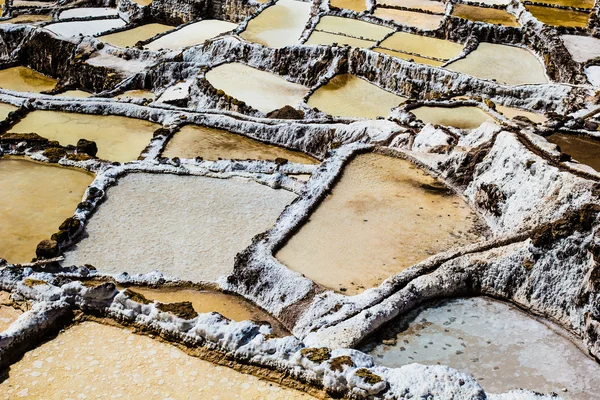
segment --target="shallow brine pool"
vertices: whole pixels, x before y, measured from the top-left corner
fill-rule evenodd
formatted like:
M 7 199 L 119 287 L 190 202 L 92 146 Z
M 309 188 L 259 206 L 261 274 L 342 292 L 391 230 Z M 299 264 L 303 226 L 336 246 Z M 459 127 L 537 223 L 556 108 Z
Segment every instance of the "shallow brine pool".
M 55 87 L 58 81 L 55 79 L 44 75 L 24 66 L 18 66 L 0 70 L 0 88 L 9 90 L 38 93 L 51 90 Z

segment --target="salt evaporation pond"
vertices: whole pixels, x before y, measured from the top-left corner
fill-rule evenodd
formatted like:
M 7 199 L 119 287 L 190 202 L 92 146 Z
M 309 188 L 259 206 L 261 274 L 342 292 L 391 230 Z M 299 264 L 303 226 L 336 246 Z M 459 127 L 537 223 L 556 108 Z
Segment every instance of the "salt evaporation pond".
M 93 175 L 85 171 L 36 162 L 20 158 L 5 157 L 0 159 L 0 221 L 0 257 L 5 259 L 12 263 L 20 263 L 29 262 L 35 255 L 35 250 L 39 242 L 46 239 L 50 239 L 51 235 L 56 232 L 63 221 L 72 216 L 86 189 L 93 179 Z
M 104 273 L 147 273 L 157 270 L 169 275 L 192 281 L 213 280 L 232 271 L 235 255 L 247 247 L 255 235 L 271 228 L 285 206 L 293 201 L 296 195 L 283 189 L 276 190 L 252 181 L 237 179 L 222 179 L 164 174 L 133 173 L 120 178 L 117 186 L 108 189 L 106 200 L 95 213 L 86 227 L 87 237 L 66 253 L 64 265 L 75 265 L 92 264 Z
M 70 9 L 60 12 L 58 19 L 78 18 L 89 17 L 101 17 L 114 16 L 118 15 L 118 11 L 116 8 L 102 7 L 87 7 L 85 8 L 76 8 Z
M 110 116 L 72 113 L 65 112 L 36 110 L 32 112 L 9 130 L 14 133 L 27 133 L 34 132 L 45 138 L 58 141 L 62 145 L 76 145 L 79 139 L 85 139 L 95 141 L 98 148 L 98 157 L 106 160 L 124 162 L 136 160 L 149 143 L 155 130 L 162 126 L 145 120 L 116 116 Z
M 30 24 L 34 25 L 41 22 L 50 21 L 52 18 L 48 15 L 35 15 L 25 14 L 23 15 L 19 15 L 15 17 L 5 20 L 0 21 L 0 25 L 9 23 L 14 24 Z
M 548 7 L 533 5 L 526 5 L 527 10 L 537 19 L 544 24 L 559 27 L 569 27 L 586 28 L 590 15 L 588 12 L 584 12 Z
M 54 96 L 61 97 L 82 98 L 87 98 L 92 96 L 92 93 L 87 92 L 80 90 L 67 90 L 67 91 L 57 94 Z
M 287 81 L 283 77 L 264 71 L 259 70 L 240 63 L 227 63 L 214 68 L 206 73 L 206 78 L 212 86 L 241 101 L 262 112 L 269 112 L 287 105 L 294 106 L 301 102 L 309 89 L 305 86 Z
M 48 77 L 24 66 L 18 66 L 1 70 L 0 71 L 0 88 L 9 90 L 38 93 L 51 90 L 55 87 L 58 81 L 56 79 Z
M 257 43 L 274 48 L 279 48 L 296 44 L 299 40 L 306 24 L 310 17 L 310 11 L 313 3 L 293 0 L 278 0 L 275 4 L 265 9 L 257 16 L 249 21 L 247 26 L 240 36 L 248 41 Z
M 593 8 L 594 4 L 594 0 L 537 0 L 531 2 L 534 3 L 550 4 L 563 6 L 589 9 Z
M 0 333 L 6 330 L 22 313 L 22 311 L 11 306 L 9 300 L 10 292 L 0 291 Z
M 516 108 L 508 107 L 496 104 L 496 111 L 500 112 L 507 118 L 511 119 L 517 116 L 523 116 L 536 123 L 544 123 L 548 119 L 543 115 L 523 110 Z
M 346 45 L 363 48 L 369 48 L 377 43 L 374 41 L 359 39 L 348 36 L 328 33 L 314 30 L 311 34 L 305 43 L 307 45 L 333 45 L 337 43 L 340 46 Z
M 0 391 L 10 398 L 56 399 L 110 397 L 129 399 L 158 399 L 181 398 L 181 393 L 193 393 L 192 398 L 205 399 L 229 399 L 240 398 L 253 400 L 266 399 L 307 399 L 311 397 L 299 391 L 283 387 L 271 382 L 193 357 L 176 347 L 149 337 L 135 334 L 128 330 L 92 322 L 83 322 L 60 333 L 57 337 L 26 353 L 21 360 L 11 366 L 7 374 L 8 378 L 0 384 Z
M 310 218 L 276 255 L 283 264 L 324 286 L 355 295 L 364 289 L 376 286 L 389 277 L 443 250 L 471 243 L 482 237 L 474 231 L 477 217 L 464 202 L 441 183 L 407 161 L 392 157 L 371 153 L 358 156 L 345 167 L 341 178 L 331 192 L 312 214 Z
M 438 13 L 445 13 L 445 5 L 443 2 L 428 0 L 383 0 L 381 1 L 377 1 L 377 4 L 381 6 L 387 6 L 400 7 L 418 10 L 424 10 L 433 12 Z
M 359 12 L 365 11 L 367 9 L 366 4 L 366 0 L 330 0 L 330 6 L 334 7 L 347 9 Z
M 452 14 L 454 16 L 474 21 L 479 21 L 493 24 L 497 24 L 506 26 L 519 27 L 520 25 L 517 21 L 515 16 L 505 10 L 490 8 L 486 8 L 462 4 L 454 4 Z
M 597 399 L 600 382 L 600 365 L 589 358 L 567 339 L 531 317 L 504 303 L 485 298 L 462 298 L 442 301 L 419 308 L 396 321 L 389 323 L 387 328 L 363 345 L 360 349 L 373 355 L 378 364 L 393 367 L 414 363 L 434 365 L 438 364 L 445 365 L 473 375 L 486 391 L 493 393 L 502 393 L 513 389 L 522 388 L 544 393 L 559 393 L 566 398 L 579 399 Z
M 147 50 L 174 49 L 201 44 L 205 41 L 237 28 L 237 24 L 225 21 L 215 20 L 203 20 L 185 26 L 161 37 L 151 42 L 144 46 Z
M 439 61 L 410 54 L 400 52 L 386 49 L 377 48 L 372 49 L 376 52 L 389 55 L 398 58 L 411 61 L 418 63 L 423 64 L 434 66 L 442 66 L 446 61 Z
M 383 19 L 388 19 L 403 25 L 419 28 L 425 30 L 433 30 L 438 28 L 444 16 L 435 14 L 430 14 L 413 11 L 400 10 L 377 7 L 375 10 L 374 15 Z
M 574 61 L 583 63 L 593 58 L 600 56 L 600 39 L 589 36 L 575 35 L 562 35 L 561 38 L 564 44 Z
M 124 20 L 112 18 L 113 19 L 102 19 L 83 21 L 60 22 L 47 25 L 44 28 L 62 36 L 69 37 L 81 35 L 86 36 L 92 36 L 114 29 L 124 27 L 126 24 Z
M 410 111 L 419 119 L 425 123 L 455 127 L 461 129 L 473 129 L 477 128 L 483 123 L 487 121 L 495 121 L 490 115 L 477 107 L 468 106 L 452 107 L 444 107 L 422 106 Z
M 136 27 L 131 29 L 98 37 L 99 40 L 120 47 L 130 47 L 135 45 L 139 41 L 143 41 L 151 38 L 159 34 L 174 28 L 172 26 L 158 23 L 151 23 Z
M 347 35 L 353 37 L 376 41 L 380 40 L 393 31 L 391 28 L 386 27 L 354 19 L 331 16 L 322 16 L 314 30 Z
M 116 96 L 118 100 L 127 99 L 127 98 L 134 99 L 154 99 L 155 95 L 152 91 L 144 89 L 136 89 L 132 90 L 128 90 L 117 96 Z
M 350 74 L 338 74 L 325 85 L 317 89 L 309 98 L 307 103 L 311 107 L 315 107 L 322 111 L 334 116 L 369 118 L 373 119 L 379 116 L 386 117 L 389 115 L 391 109 L 406 101 L 406 98 L 386 91 L 373 84 L 354 75 Z
M 290 150 L 277 146 L 268 144 L 240 135 L 231 133 L 224 130 L 192 125 L 186 125 L 169 140 L 163 155 L 167 157 L 192 158 L 199 156 L 206 160 L 231 159 L 247 159 L 274 160 L 278 158 L 284 158 L 291 162 L 314 164 L 319 161 L 300 152 Z
M 3 103 L 0 103 L 0 121 L 1 121 L 7 118 L 10 112 L 12 112 L 18 109 L 18 108 L 12 105 Z
M 569 134 L 553 134 L 547 138 L 550 142 L 560 146 L 562 152 L 567 154 L 580 163 L 585 164 L 600 172 L 600 141 L 584 136 Z
M 494 80 L 511 85 L 544 83 L 548 82 L 545 72 L 545 68 L 535 55 L 530 51 L 522 48 L 505 45 L 486 43 L 481 42 L 478 47 L 464 58 L 451 63 L 447 68 L 451 70 L 468 74 L 480 78 Z
M 414 55 L 446 61 L 456 57 L 463 51 L 463 45 L 446 40 L 428 37 L 402 32 L 396 32 L 380 43 L 379 47 L 392 50 L 398 52 L 406 53 L 408 57 L 413 58 L 419 63 L 419 57 L 415 57 Z M 430 64 L 431 61 L 425 63 Z

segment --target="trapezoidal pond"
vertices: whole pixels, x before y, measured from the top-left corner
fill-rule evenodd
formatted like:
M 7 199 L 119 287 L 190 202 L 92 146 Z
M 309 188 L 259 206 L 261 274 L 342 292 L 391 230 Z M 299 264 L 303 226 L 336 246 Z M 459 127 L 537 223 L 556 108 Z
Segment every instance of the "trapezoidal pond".
M 500 393 L 515 389 L 522 388 L 546 393 L 555 392 L 568 399 L 597 399 L 600 382 L 600 365 L 588 357 L 570 341 L 528 315 L 509 305 L 485 297 L 445 300 L 422 306 L 393 322 L 362 345 L 361 350 L 370 353 L 379 364 L 391 367 L 398 367 L 412 363 L 446 365 L 473 375 L 487 392 Z
M 549 136 L 547 140 L 559 146 L 562 152 L 568 154 L 575 160 L 583 164 L 585 164 L 600 172 L 600 141 L 588 137 L 571 134 L 563 134 L 557 133 Z
M 35 251 L 39 242 L 46 239 L 50 239 L 51 235 L 56 232 L 63 221 L 72 216 L 86 189 L 93 179 L 93 175 L 81 170 L 32 161 L 28 159 L 12 157 L 0 158 L 0 209 L 2 213 L 0 228 L 0 257 L 14 263 L 29 262 L 35 255 Z
M 282 211 L 297 196 L 283 189 L 276 190 L 255 182 L 236 178 L 220 179 L 197 176 L 183 176 L 164 174 L 132 173 L 120 178 L 117 185 L 108 189 L 107 198 L 86 225 L 86 237 L 65 254 L 64 265 L 76 265 L 91 264 L 104 273 L 147 273 L 157 270 L 169 275 L 196 282 L 212 280 L 231 272 L 236 254 L 247 247 L 255 235 L 270 229 Z
M 145 336 L 135 334 L 128 330 L 92 322 L 83 322 L 60 333 L 57 337 L 26 353 L 21 360 L 11 366 L 6 380 L 0 383 L 0 391 L 10 398 L 39 399 L 77 399 L 104 397 L 130 399 L 181 399 L 190 398 L 185 394 L 193 394 L 191 398 L 204 399 L 247 399 L 251 400 L 274 399 L 307 399 L 311 397 L 299 391 L 283 387 L 271 382 L 191 356 L 176 347 Z
M 53 90 L 59 80 L 44 75 L 24 66 L 19 66 L 0 70 L 0 88 L 15 91 L 38 93 Z
M 160 37 L 144 46 L 144 47 L 149 50 L 174 49 L 202 44 L 205 41 L 232 30 L 236 28 L 237 24 L 225 21 L 215 20 L 203 20 L 185 26 L 172 32 Z
M 150 23 L 130 29 L 106 35 L 97 38 L 100 40 L 118 47 L 127 47 L 134 46 L 139 41 L 143 41 L 151 38 L 157 35 L 173 29 L 173 26 L 157 23 Z
M 351 294 L 379 285 L 382 281 L 431 256 L 449 248 L 469 244 L 483 237 L 476 229 L 478 218 L 471 210 L 469 206 L 440 182 L 409 162 L 402 159 L 371 153 L 356 156 L 345 168 L 340 179 L 335 185 L 331 192 L 310 216 L 309 220 L 293 235 L 276 256 L 286 266 L 307 276 L 318 284 Z
M 473 129 L 477 128 L 483 123 L 487 121 L 495 121 L 490 115 L 479 108 L 470 106 L 452 107 L 444 107 L 422 106 L 410 111 L 419 119 L 428 124 L 450 126 L 461 129 Z

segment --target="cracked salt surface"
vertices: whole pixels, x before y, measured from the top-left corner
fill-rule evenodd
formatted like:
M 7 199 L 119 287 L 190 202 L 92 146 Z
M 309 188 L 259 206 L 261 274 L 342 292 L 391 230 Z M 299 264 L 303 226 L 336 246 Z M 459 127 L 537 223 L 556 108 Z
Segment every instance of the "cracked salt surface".
M 276 190 L 254 182 L 240 179 L 218 179 L 194 176 L 159 175 L 142 173 L 132 173 L 119 179 L 117 186 L 108 189 L 107 198 L 90 220 L 86 228 L 87 237 L 65 254 L 64 265 L 81 265 L 89 263 L 105 273 L 148 273 L 155 270 L 190 281 L 213 280 L 232 271 L 235 255 L 250 244 L 252 237 L 272 227 L 283 208 L 295 198 L 294 194 L 285 190 Z

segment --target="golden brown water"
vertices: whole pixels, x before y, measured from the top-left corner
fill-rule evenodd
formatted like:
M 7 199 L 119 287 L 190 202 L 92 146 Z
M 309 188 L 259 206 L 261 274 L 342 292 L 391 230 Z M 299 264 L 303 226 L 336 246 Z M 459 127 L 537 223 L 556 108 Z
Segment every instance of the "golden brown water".
M 8 104 L 4 103 L 0 103 L 0 121 L 1 121 L 7 118 L 9 113 L 14 111 L 18 109 L 18 107 Z
M 206 73 L 206 78 L 216 89 L 220 89 L 229 95 L 243 101 L 247 104 L 263 112 L 269 112 L 282 107 L 286 105 L 295 106 L 300 103 L 305 95 L 309 91 L 307 87 L 294 83 L 290 82 L 279 76 L 268 72 L 259 70 L 240 63 L 227 63 L 212 69 Z
M 526 5 L 527 10 L 542 23 L 553 26 L 572 27 L 586 27 L 589 19 L 589 13 L 540 6 L 530 5 Z
M 451 70 L 465 73 L 479 78 L 490 79 L 494 79 L 501 83 L 513 85 L 524 84 L 545 83 L 549 82 L 545 74 L 545 68 L 537 58 L 531 51 L 517 47 L 505 45 L 486 43 L 481 42 L 478 47 L 464 58 L 450 64 L 447 68 Z
M 127 47 L 134 46 L 139 41 L 146 40 L 166 31 L 173 29 L 173 26 L 156 23 L 149 23 L 151 24 L 142 25 L 134 28 L 119 32 L 98 37 L 99 40 L 120 47 Z
M 9 90 L 38 93 L 51 90 L 56 86 L 57 80 L 46 76 L 26 67 L 20 66 L 9 68 L 0 71 L 0 88 Z
M 279 48 L 297 43 L 310 16 L 311 3 L 292 0 L 278 0 L 276 4 L 265 9 L 256 17 L 250 20 L 245 31 L 241 33 L 241 37 L 249 41 L 275 48 Z
M 316 107 L 320 110 L 328 114 L 335 116 L 367 118 L 373 119 L 379 116 L 387 117 L 392 109 L 407 100 L 405 98 L 386 91 L 354 75 L 348 74 L 341 74 L 336 76 L 325 85 L 316 90 L 309 98 L 307 103 L 311 107 Z
M 67 91 L 66 91 L 56 95 L 58 97 L 64 97 L 83 98 L 87 98 L 92 96 L 92 94 L 91 93 L 80 90 L 69 90 Z
M 498 24 L 506 26 L 519 27 L 520 25 L 517 21 L 514 15 L 511 14 L 504 10 L 490 8 L 486 8 L 462 4 L 455 4 L 451 15 L 473 21 L 479 21 L 494 24 Z
M 329 4 L 333 7 L 342 8 L 352 10 L 357 12 L 361 12 L 367 9 L 365 0 L 331 0 Z
M 388 34 L 392 32 L 391 28 L 386 27 L 354 19 L 331 16 L 322 16 L 315 29 L 320 31 L 324 31 L 332 33 L 340 33 L 351 36 L 375 41 L 383 39 Z
M 356 294 L 364 289 L 376 286 L 387 278 L 428 257 L 446 249 L 471 243 L 481 238 L 480 234 L 472 233 L 477 217 L 459 197 L 448 192 L 442 184 L 407 161 L 376 154 L 358 155 L 344 170 L 340 181 L 336 184 L 331 193 L 318 207 L 303 226 L 276 255 L 282 263 L 324 286 L 338 290 L 346 287 L 348 294 Z
M 217 20 L 204 20 L 187 25 L 182 28 L 161 37 L 147 44 L 144 48 L 151 50 L 170 49 L 174 49 L 201 44 L 205 41 L 221 34 L 235 29 L 238 25 L 230 22 Z
M 26 353 L 21 360 L 11 366 L 6 380 L 0 384 L 0 391 L 10 398 L 45 399 L 78 399 L 104 397 L 130 399 L 231 399 L 265 400 L 270 399 L 299 399 L 311 397 L 301 392 L 290 389 L 226 367 L 222 367 L 189 355 L 176 347 L 123 329 L 91 322 L 84 322 L 62 332 L 54 339 Z
M 594 0 L 535 0 L 531 3 L 539 3 L 552 4 L 572 7 L 581 8 L 585 8 L 589 9 L 593 8 L 594 4 Z
M 464 106 L 458 107 L 435 107 L 423 106 L 409 111 L 425 123 L 437 125 L 451 126 L 461 129 L 474 129 L 478 127 L 483 123 L 487 121 L 495 121 L 490 115 L 477 107 Z
M 543 115 L 523 110 L 516 108 L 508 107 L 496 104 L 496 110 L 501 113 L 506 117 L 510 119 L 514 118 L 516 116 L 522 116 L 526 117 L 532 121 L 538 123 L 543 123 L 548 119 Z
M 152 2 L 152 0 L 131 0 L 134 2 L 139 5 L 143 6 L 147 6 L 151 4 Z
M 58 141 L 61 145 L 65 146 L 69 144 L 76 145 L 78 140 L 83 138 L 97 142 L 99 158 L 113 161 L 124 162 L 136 160 L 142 151 L 149 144 L 154 131 L 161 126 L 144 120 L 117 116 L 108 116 L 50 111 L 43 111 L 37 110 L 30 113 L 9 131 L 17 133 L 25 133 L 34 132 L 45 138 Z
M 311 34 L 307 41 L 304 43 L 307 45 L 332 45 L 336 43 L 341 46 L 344 45 L 349 45 L 354 47 L 369 48 L 377 43 L 374 41 L 364 40 L 351 37 L 323 32 L 318 31 L 314 30 Z
M 118 101 L 119 100 L 129 98 L 133 98 L 154 99 L 155 95 L 152 91 L 143 89 L 139 89 L 137 90 L 132 90 L 126 91 L 122 94 L 117 96 Z
M 385 19 L 389 19 L 401 24 L 404 25 L 415 27 L 426 30 L 433 30 L 438 28 L 443 18 L 443 15 L 438 15 L 422 13 L 418 12 L 383 8 L 377 7 L 374 13 L 375 16 Z
M 171 288 L 157 289 L 138 286 L 131 286 L 130 289 L 141 294 L 149 300 L 155 300 L 162 303 L 174 303 L 187 301 L 191 302 L 195 311 L 200 314 L 204 313 L 217 312 L 230 319 L 239 322 L 247 320 L 259 322 L 268 322 L 273 328 L 275 333 L 280 336 L 285 336 L 289 334 L 280 322 L 259 308 L 242 297 L 213 291 L 187 289 Z M 118 286 L 119 290 L 124 287 Z
M 416 54 L 427 57 L 432 57 L 447 60 L 458 56 L 463 49 L 463 45 L 449 41 L 401 32 L 397 32 L 392 35 L 381 43 L 380 46 L 393 50 Z
M 10 293 L 4 291 L 0 291 L 0 333 L 6 330 L 22 313 L 22 311 L 11 306 L 9 299 Z
M 29 262 L 35 255 L 35 250 L 39 242 L 50 237 L 65 219 L 72 216 L 87 187 L 92 181 L 95 176 L 85 171 L 10 157 L 0 159 L 0 208 L 2 224 L 0 224 L 0 258 L 4 258 L 13 263 Z
M 9 20 L 0 21 L 0 25 L 2 24 L 6 24 L 10 23 L 15 24 L 34 24 L 40 22 L 50 21 L 52 16 L 46 15 L 30 15 L 24 14 L 26 15 L 21 15 L 8 19 Z
M 194 158 L 200 155 L 204 160 L 231 159 L 247 159 L 274 160 L 278 158 L 284 158 L 291 162 L 314 164 L 319 162 L 312 157 L 277 146 L 268 144 L 223 130 L 193 125 L 186 125 L 169 141 L 163 155 L 167 157 Z
M 572 156 L 572 158 L 581 163 L 590 166 L 600 173 L 600 141 L 586 137 L 577 135 L 557 134 L 553 134 L 547 138 L 550 142 L 560 146 L 562 152 Z
M 441 66 L 446 62 L 438 61 L 434 60 L 409 54 L 404 53 L 380 48 L 374 48 L 373 50 L 377 52 L 385 54 L 402 59 L 407 60 L 411 60 L 417 63 L 429 65 L 434 66 Z
M 392 6 L 403 7 L 418 10 L 425 10 L 438 13 L 445 13 L 445 7 L 444 3 L 439 1 L 425 0 L 384 0 L 382 1 L 377 1 L 377 4 L 381 6 Z

